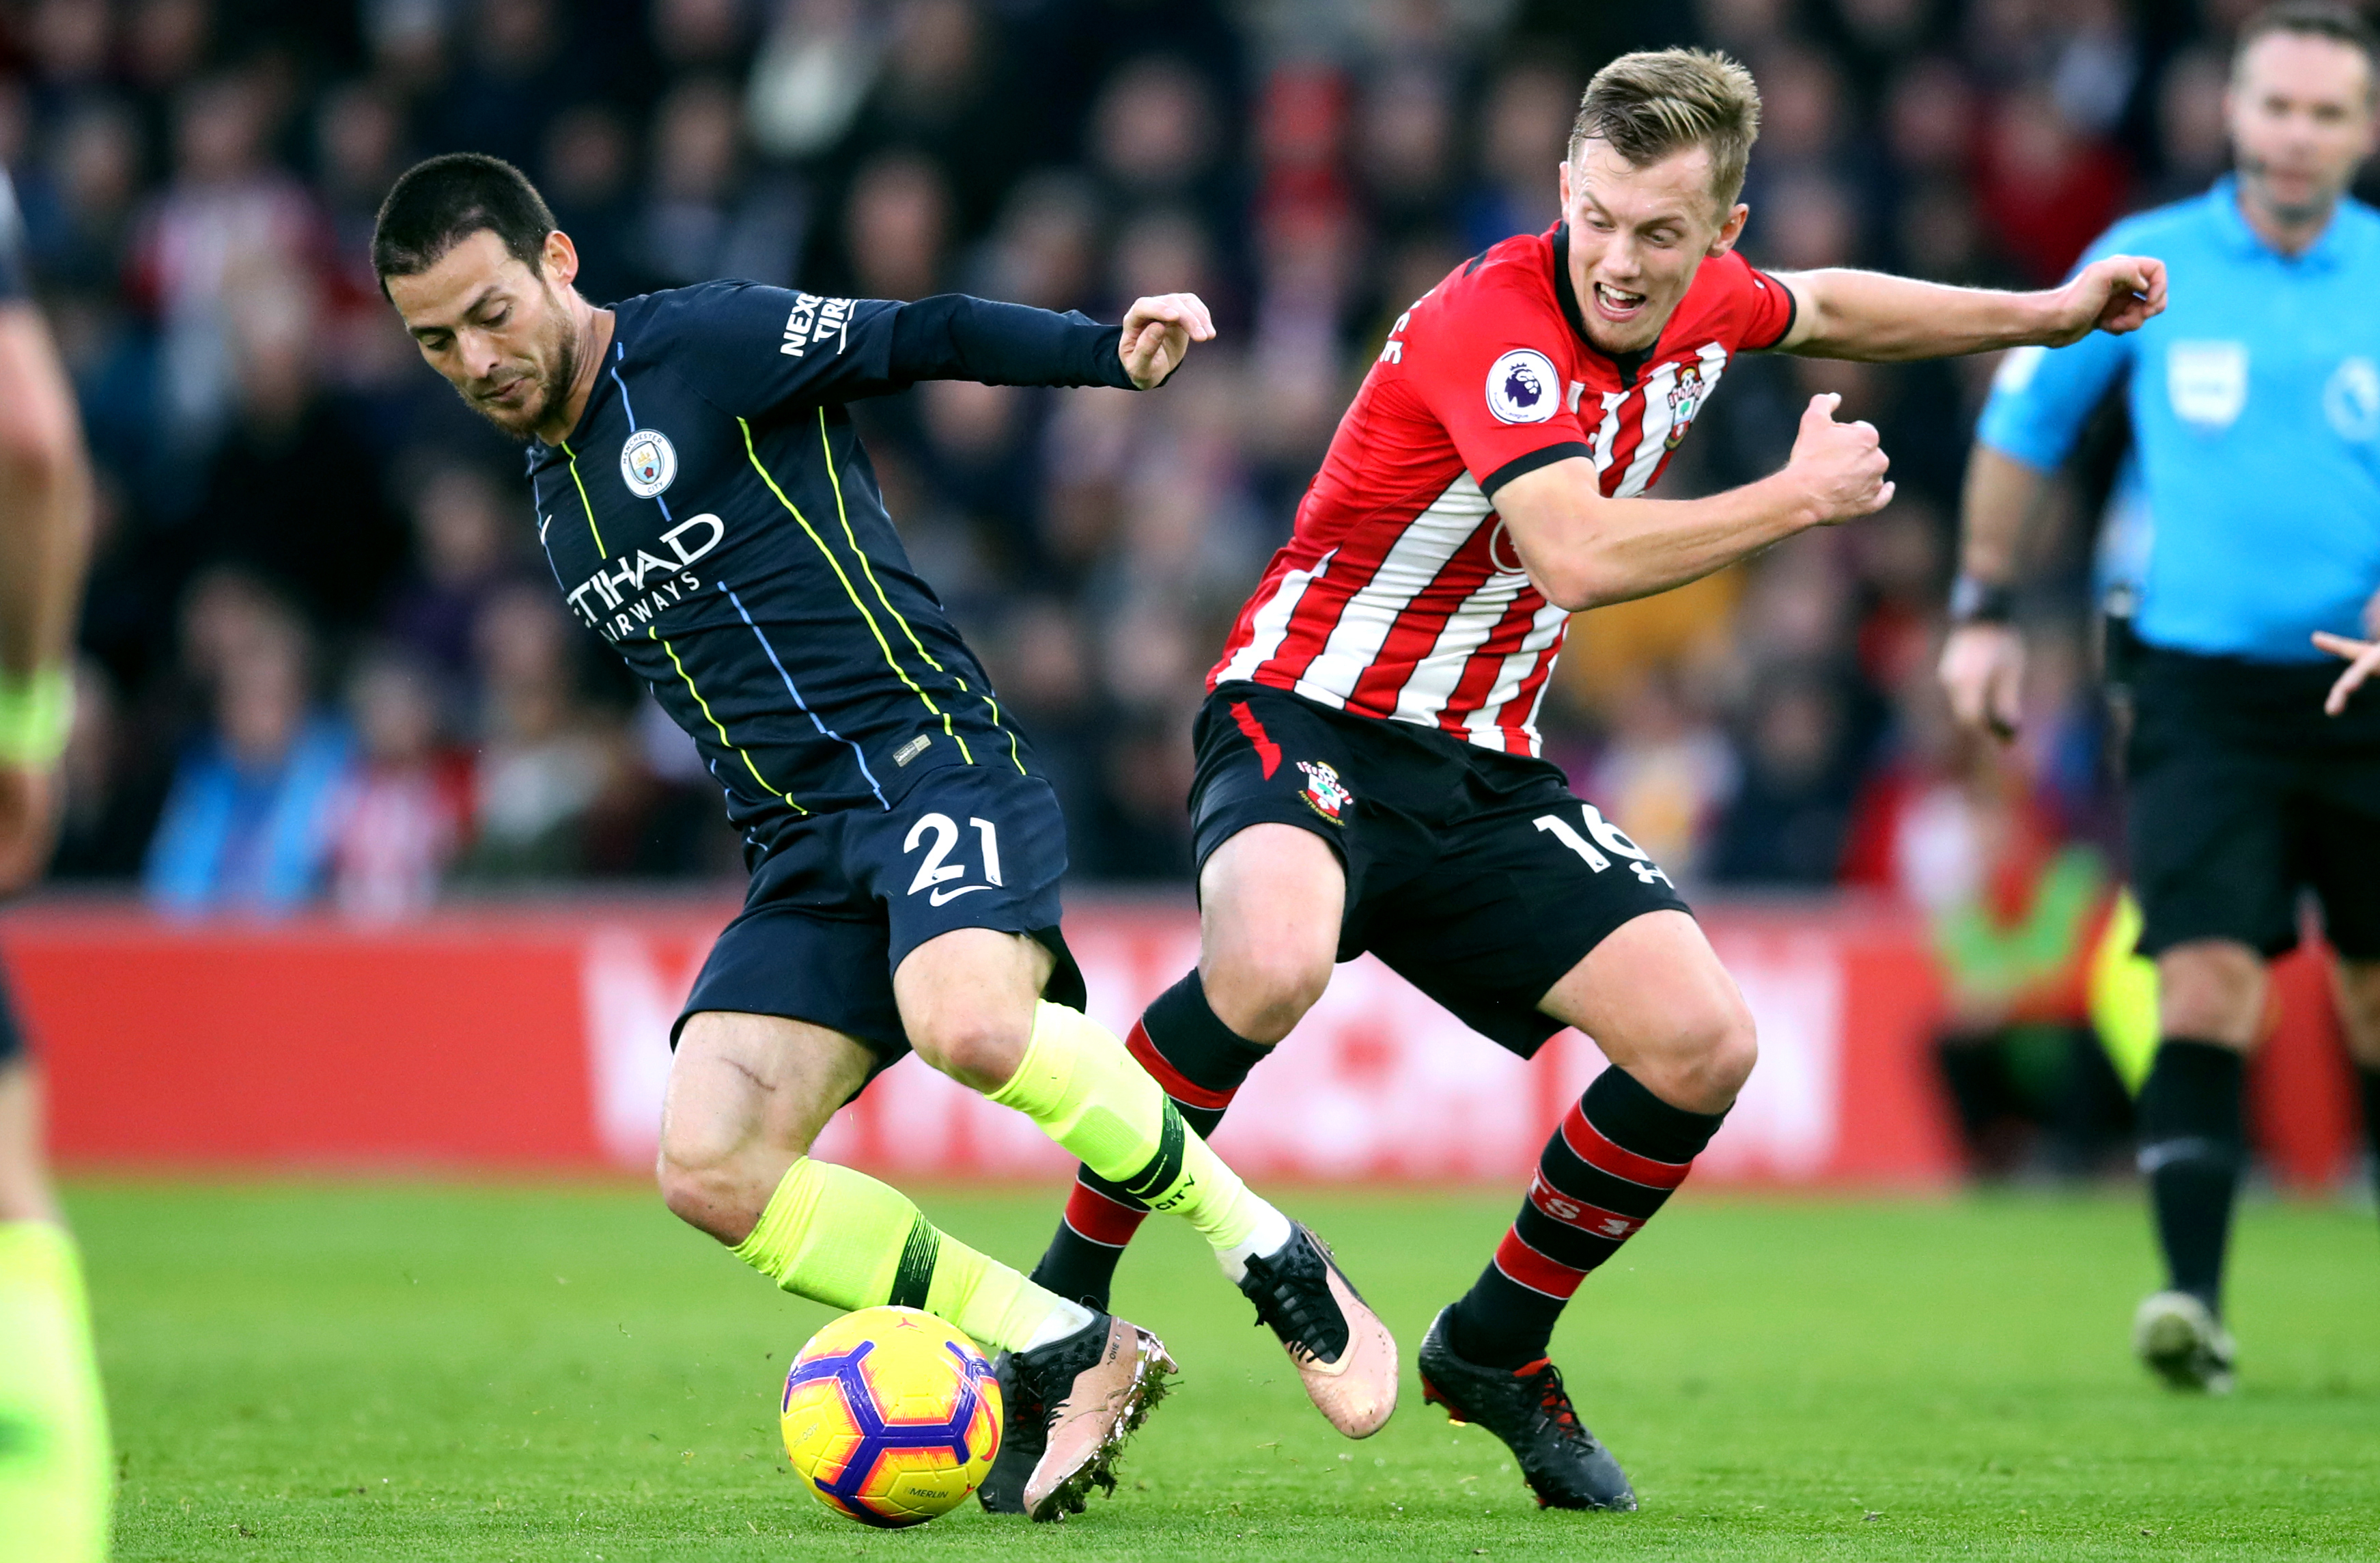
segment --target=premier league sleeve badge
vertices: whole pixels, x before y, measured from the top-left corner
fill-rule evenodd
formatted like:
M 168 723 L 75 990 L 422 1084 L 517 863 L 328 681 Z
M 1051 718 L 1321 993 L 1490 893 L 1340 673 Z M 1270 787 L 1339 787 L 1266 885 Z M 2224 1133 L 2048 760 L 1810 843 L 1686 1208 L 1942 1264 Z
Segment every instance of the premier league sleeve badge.
M 1551 360 L 1544 353 L 1525 348 L 1506 351 L 1490 367 L 1486 385 L 1486 398 L 1489 410 L 1499 421 L 1509 424 L 1542 422 L 1552 418 L 1560 409 L 1560 379 Z

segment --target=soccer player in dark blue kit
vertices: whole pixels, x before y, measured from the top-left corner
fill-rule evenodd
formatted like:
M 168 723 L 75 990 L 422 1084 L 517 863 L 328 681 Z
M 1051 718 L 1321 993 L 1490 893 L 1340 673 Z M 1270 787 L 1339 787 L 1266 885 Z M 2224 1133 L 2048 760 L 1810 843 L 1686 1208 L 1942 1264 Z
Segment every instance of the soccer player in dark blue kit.
M 1293 1356 L 1317 1406 L 1351 1437 L 1374 1432 L 1394 1406 L 1396 1349 L 1317 1239 L 1251 1192 L 1206 1146 L 1122 1042 L 1082 1014 L 1083 980 L 1059 933 L 1063 823 L 1029 746 L 903 550 L 843 403 L 929 379 L 1151 389 L 1212 329 L 1203 304 L 1182 293 L 1136 301 L 1121 326 L 953 295 L 898 304 L 719 281 L 596 308 L 576 291 L 577 253 L 528 179 L 500 160 L 460 153 L 417 165 L 386 197 L 373 239 L 375 272 L 426 359 L 499 429 L 526 438 L 538 533 L 564 599 L 615 650 L 698 745 L 744 836 L 752 880 L 746 906 L 715 945 L 676 1027 L 657 1172 L 669 1207 L 790 1291 L 846 1309 L 892 1303 L 924 1308 L 1009 1355 L 1009 1436 L 1043 1451 L 1014 1493 L 987 1494 L 987 1505 L 1056 1519 L 1111 1476 L 1116 1447 L 1162 1390 L 1166 1355 L 1149 1333 L 1058 1296 L 939 1232 L 895 1190 L 806 1154 L 831 1114 L 906 1051 L 1028 1117 L 1087 1163 L 1195 1225 Z

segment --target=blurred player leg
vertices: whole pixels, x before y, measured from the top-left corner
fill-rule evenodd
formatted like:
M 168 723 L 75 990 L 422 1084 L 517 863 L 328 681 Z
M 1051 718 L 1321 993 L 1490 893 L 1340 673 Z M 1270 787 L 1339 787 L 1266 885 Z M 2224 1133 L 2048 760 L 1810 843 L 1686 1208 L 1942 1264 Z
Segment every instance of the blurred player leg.
M 1345 888 L 1345 874 L 1330 847 L 1306 830 L 1261 823 L 1236 834 L 1210 855 L 1200 873 L 1201 955 L 1199 966 L 1149 1004 L 1127 1040 L 1128 1050 L 1158 1080 L 1192 1131 L 1209 1139 L 1250 1072 L 1320 996 L 1333 970 Z M 1051 1290 L 1104 1308 L 1116 1267 L 1149 1207 L 1121 1186 L 1087 1167 L 1080 1169 L 1063 1216 L 1033 1277 Z
M 2338 998 L 2349 1048 L 2358 1073 L 2367 1150 L 2376 1192 L 2380 1192 L 2380 960 L 2342 959 L 2335 970 Z
M 42 1166 L 39 1146 L 40 1105 L 36 1075 L 21 1052 L 5 987 L 0 987 L 0 1557 L 91 1563 L 106 1556 L 111 1493 L 107 1431 L 79 1264 L 72 1239 L 59 1221 Z
M 2158 955 L 2161 1044 L 2139 1102 L 2140 1166 L 2148 1179 L 2155 1229 L 2168 1270 L 2168 1287 L 2144 1301 L 2135 1320 L 2135 1349 L 2145 1362 L 2177 1386 L 2223 1392 L 2231 1386 L 2233 1347 L 2221 1325 L 2223 1276 L 2233 1209 L 2246 1150 L 2242 1101 L 2245 1058 L 2256 1041 L 2267 995 L 2265 962 L 2252 947 L 2229 939 L 2196 939 L 2168 947 Z

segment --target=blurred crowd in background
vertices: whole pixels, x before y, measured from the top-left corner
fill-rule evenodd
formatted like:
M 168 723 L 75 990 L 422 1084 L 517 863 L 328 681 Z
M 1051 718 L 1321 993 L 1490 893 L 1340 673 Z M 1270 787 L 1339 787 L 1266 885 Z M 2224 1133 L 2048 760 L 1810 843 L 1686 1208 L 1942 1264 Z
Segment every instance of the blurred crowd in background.
M 1192 288 L 1212 303 L 1221 333 L 1160 396 L 929 385 L 857 412 L 905 543 L 1026 724 L 1065 800 L 1078 882 L 1184 879 L 1190 717 L 1228 620 L 1281 537 L 1343 405 L 1397 312 L 1472 252 L 1555 218 L 1556 168 L 1585 79 L 1615 52 L 1682 42 L 1723 48 L 1753 67 L 1766 99 L 1743 248 L 1771 270 L 1866 263 L 1949 281 L 2044 286 L 2124 211 L 2198 191 L 2224 169 L 2224 53 L 2245 0 L 1710 0 L 1665 6 L 1451 0 L 18 0 L 0 6 L 0 153 L 20 192 L 40 288 L 79 387 L 102 486 L 62 878 L 139 883 L 164 908 L 274 912 L 324 901 L 361 917 L 404 917 L 444 895 L 523 882 L 734 878 L 737 847 L 692 748 L 565 612 L 537 552 L 516 455 L 419 361 L 375 288 L 366 239 L 385 187 L 416 156 L 467 148 L 513 159 L 540 183 L 585 261 L 579 286 L 597 302 L 721 275 L 890 299 L 957 289 L 1112 318 L 1136 294 Z M 1862 884 L 1907 897 L 1936 920 L 1963 1034 L 2072 1010 L 2074 963 L 2107 902 L 2108 783 L 2091 668 L 2089 473 L 2063 491 L 2064 524 L 2043 528 L 2031 714 L 2007 752 L 1960 741 L 1932 680 L 1961 465 L 1989 360 L 1882 369 L 1773 357 L 1735 365 L 1663 486 L 1680 496 L 1750 481 L 1782 463 L 1805 397 L 1829 389 L 1883 431 L 1900 495 L 1881 517 L 1796 541 L 1686 590 L 1581 618 L 1546 711 L 1549 755 L 1693 890 Z

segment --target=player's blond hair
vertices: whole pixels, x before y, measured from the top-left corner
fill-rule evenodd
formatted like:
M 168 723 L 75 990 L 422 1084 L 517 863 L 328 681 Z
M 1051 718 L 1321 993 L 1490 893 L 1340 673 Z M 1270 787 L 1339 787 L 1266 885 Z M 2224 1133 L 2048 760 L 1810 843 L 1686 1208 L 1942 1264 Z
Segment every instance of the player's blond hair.
M 1706 148 L 1712 161 L 1712 190 L 1723 209 L 1733 204 L 1743 185 L 1749 155 L 1759 130 L 1760 97 L 1753 77 L 1743 66 L 1721 53 L 1680 48 L 1623 54 L 1597 72 L 1585 92 L 1570 139 L 1568 153 L 1574 168 L 1585 140 L 1602 140 L 1633 166 L 1642 167 L 1694 146 Z

